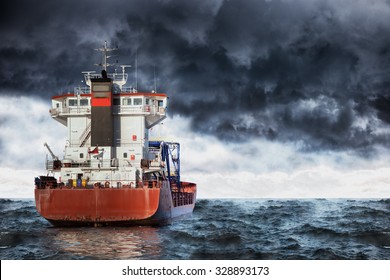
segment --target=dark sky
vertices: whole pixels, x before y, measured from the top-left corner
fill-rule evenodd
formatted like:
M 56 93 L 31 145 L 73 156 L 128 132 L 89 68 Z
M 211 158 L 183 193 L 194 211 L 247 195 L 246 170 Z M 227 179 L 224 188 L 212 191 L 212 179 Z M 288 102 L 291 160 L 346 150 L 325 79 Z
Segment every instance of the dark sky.
M 113 58 L 123 64 L 133 64 L 138 53 L 139 90 L 152 90 L 155 71 L 158 90 L 170 94 L 170 114 L 189 117 L 193 132 L 215 135 L 223 141 L 242 142 L 255 138 L 264 138 L 275 141 L 297 144 L 302 151 L 328 151 L 349 150 L 365 156 L 373 154 L 376 147 L 390 148 L 390 0 L 367 1 L 359 0 L 277 1 L 248 0 L 214 1 L 209 0 L 145 1 L 99 1 L 7 0 L 0 3 L 0 94 L 36 96 L 45 99 L 80 84 L 82 70 L 98 70 L 94 64 L 100 62 L 100 56 L 94 49 L 102 46 L 106 39 L 111 46 L 119 45 L 119 50 Z

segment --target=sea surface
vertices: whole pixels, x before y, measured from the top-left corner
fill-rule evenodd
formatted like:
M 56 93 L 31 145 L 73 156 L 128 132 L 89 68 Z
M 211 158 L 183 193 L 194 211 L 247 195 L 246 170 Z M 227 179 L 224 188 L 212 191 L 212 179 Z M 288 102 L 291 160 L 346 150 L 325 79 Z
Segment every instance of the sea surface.
M 390 259 L 390 199 L 364 200 L 351 200 L 343 199 L 327 200 L 323 199 L 287 200 L 198 200 L 193 214 L 185 219 L 176 220 L 170 225 L 159 227 L 133 227 L 67 228 L 53 227 L 37 213 L 33 200 L 22 200 L 0 199 L 0 256 L 1 260 L 40 259 L 58 259 L 63 260 L 94 259 L 203 259 L 253 260 L 258 259 L 276 260 L 295 259 L 317 260 L 360 259 Z

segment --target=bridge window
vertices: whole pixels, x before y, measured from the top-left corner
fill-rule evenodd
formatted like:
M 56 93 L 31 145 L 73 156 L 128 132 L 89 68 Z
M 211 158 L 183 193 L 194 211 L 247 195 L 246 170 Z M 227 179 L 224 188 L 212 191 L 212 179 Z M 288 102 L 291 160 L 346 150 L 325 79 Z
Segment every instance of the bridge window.
M 69 102 L 69 106 L 77 106 L 77 100 L 75 99 L 69 99 L 68 102 Z
M 131 98 L 127 98 L 123 99 L 123 105 L 132 105 L 132 101 Z
M 134 105 L 138 106 L 136 105 L 142 105 L 142 98 L 134 98 Z
M 88 99 L 81 99 L 80 102 L 80 106 L 88 106 L 89 104 Z

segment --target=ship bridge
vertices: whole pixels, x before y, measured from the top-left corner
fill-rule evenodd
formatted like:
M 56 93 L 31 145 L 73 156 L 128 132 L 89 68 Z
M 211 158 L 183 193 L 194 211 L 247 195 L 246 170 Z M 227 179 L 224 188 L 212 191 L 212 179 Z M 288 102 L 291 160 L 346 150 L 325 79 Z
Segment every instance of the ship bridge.
M 113 113 L 119 115 L 143 115 L 147 117 L 147 128 L 151 127 L 162 118 L 166 116 L 167 99 L 167 95 L 163 93 L 145 92 L 140 92 L 130 91 L 131 88 L 125 88 L 119 93 L 113 93 Z M 76 88 L 74 93 L 65 93 L 61 95 L 52 96 L 52 108 L 49 110 L 52 117 L 64 125 L 67 125 L 67 121 L 68 117 L 86 116 L 91 114 L 91 92 L 87 93 L 80 88 Z
M 123 91 L 113 94 L 112 105 L 112 113 L 118 124 L 129 117 L 133 117 L 140 116 L 144 117 L 145 123 L 145 127 L 149 129 L 166 118 L 167 95 L 163 93 L 151 93 L 130 91 L 130 88 L 123 88 Z M 85 136 L 87 136 L 91 121 L 91 107 L 92 94 L 85 91 L 85 88 L 82 94 L 81 89 L 77 88 L 74 93 L 67 93 L 52 97 L 52 107 L 50 111 L 51 116 L 56 120 L 69 128 L 71 126 L 77 126 L 77 132 L 73 129 L 69 135 L 69 144 L 74 145 L 83 146 L 86 142 Z M 117 142 L 124 142 L 120 139 L 117 139 Z M 79 124 L 75 124 L 76 120 Z
M 145 125 L 147 129 L 152 127 L 166 117 L 167 95 L 163 93 L 157 93 L 155 90 L 151 92 L 138 92 L 137 88 L 129 87 L 124 87 L 128 79 L 128 74 L 124 71 L 131 65 L 121 65 L 122 73 L 106 73 L 107 67 L 111 65 L 107 61 L 107 51 L 113 50 L 106 47 L 98 50 L 105 52 L 104 62 L 98 65 L 103 66 L 103 71 L 101 75 L 95 73 L 95 71 L 83 71 L 86 87 L 75 87 L 73 92 L 63 94 L 52 97 L 52 107 L 50 111 L 52 117 L 64 125 L 68 127 L 68 117 L 79 117 L 86 116 L 90 118 L 93 95 L 93 93 L 109 91 L 112 101 L 111 103 L 113 115 L 132 116 L 145 116 Z M 100 82 L 93 85 L 93 81 L 101 81 L 105 79 L 109 82 L 105 86 Z

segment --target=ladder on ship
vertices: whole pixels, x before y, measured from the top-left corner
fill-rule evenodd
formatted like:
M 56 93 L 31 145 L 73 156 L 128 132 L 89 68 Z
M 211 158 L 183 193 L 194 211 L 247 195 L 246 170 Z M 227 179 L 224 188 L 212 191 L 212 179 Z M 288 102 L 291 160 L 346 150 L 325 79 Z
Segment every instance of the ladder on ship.
M 87 141 L 91 134 L 91 122 L 89 122 L 89 123 L 84 131 L 81 135 L 79 139 L 80 145 L 80 147 L 83 147 Z

